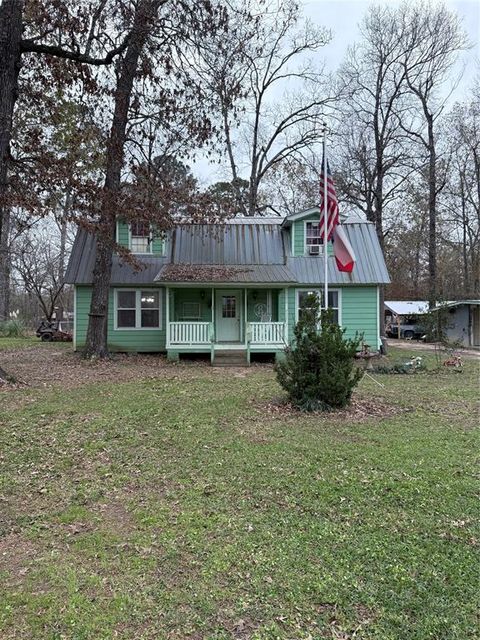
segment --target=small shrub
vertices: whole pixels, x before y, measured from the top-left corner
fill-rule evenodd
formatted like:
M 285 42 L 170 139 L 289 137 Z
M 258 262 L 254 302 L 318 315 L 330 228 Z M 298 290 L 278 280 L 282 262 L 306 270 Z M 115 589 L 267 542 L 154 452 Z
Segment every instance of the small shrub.
M 281 386 L 286 390 L 293 405 L 304 411 L 322 410 L 326 411 L 346 406 L 350 401 L 353 390 L 363 375 L 363 371 L 356 366 L 354 358 L 360 344 L 360 337 L 353 340 L 344 338 L 345 330 L 340 328 L 333 320 L 331 312 L 323 312 L 320 319 L 318 302 L 316 296 L 311 296 L 307 310 L 303 310 L 302 317 L 295 326 L 293 346 L 286 349 L 286 359 L 276 365 L 277 378 Z
M 409 374 L 421 372 L 425 372 L 427 368 L 421 357 L 414 357 L 409 361 L 400 363 L 384 364 L 380 364 L 372 369 L 372 373 L 381 374 Z
M 24 337 L 26 333 L 26 326 L 23 320 L 17 317 L 13 317 L 0 324 L 0 333 L 5 337 L 10 337 L 17 338 Z

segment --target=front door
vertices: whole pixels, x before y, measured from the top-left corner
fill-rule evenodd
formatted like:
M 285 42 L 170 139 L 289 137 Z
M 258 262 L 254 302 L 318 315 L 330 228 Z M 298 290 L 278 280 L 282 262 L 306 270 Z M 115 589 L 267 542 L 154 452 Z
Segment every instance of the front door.
M 217 342 L 240 342 L 241 313 L 241 291 L 218 290 L 216 293 L 216 338 Z

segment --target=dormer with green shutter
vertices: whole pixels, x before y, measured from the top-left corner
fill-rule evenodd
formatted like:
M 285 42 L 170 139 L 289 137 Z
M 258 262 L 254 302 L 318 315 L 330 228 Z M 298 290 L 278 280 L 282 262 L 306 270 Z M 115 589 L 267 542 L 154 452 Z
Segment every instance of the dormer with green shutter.
M 161 256 L 165 255 L 166 247 L 166 239 L 164 235 L 155 233 L 153 226 L 147 222 L 143 221 L 128 223 L 121 221 L 117 221 L 117 243 L 122 246 L 128 248 L 134 255 L 154 255 Z

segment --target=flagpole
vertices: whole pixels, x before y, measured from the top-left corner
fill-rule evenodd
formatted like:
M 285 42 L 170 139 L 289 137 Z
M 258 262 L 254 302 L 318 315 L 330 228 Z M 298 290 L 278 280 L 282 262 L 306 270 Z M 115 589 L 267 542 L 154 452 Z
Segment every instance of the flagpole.
M 328 230 L 328 178 L 327 173 L 328 165 L 327 161 L 326 144 L 327 126 L 325 122 L 323 132 L 324 132 L 323 147 L 323 158 L 324 164 L 323 168 L 324 184 L 324 211 L 323 209 L 324 221 L 323 247 L 324 253 L 324 309 L 328 310 L 328 236 L 327 238 Z

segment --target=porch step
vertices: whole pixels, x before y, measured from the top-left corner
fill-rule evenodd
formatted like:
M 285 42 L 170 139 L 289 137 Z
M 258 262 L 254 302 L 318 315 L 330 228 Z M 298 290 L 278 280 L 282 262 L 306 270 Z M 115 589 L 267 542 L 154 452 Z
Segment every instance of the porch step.
M 213 366 L 247 366 L 247 354 L 246 350 L 225 350 L 223 351 L 215 351 L 214 355 Z

